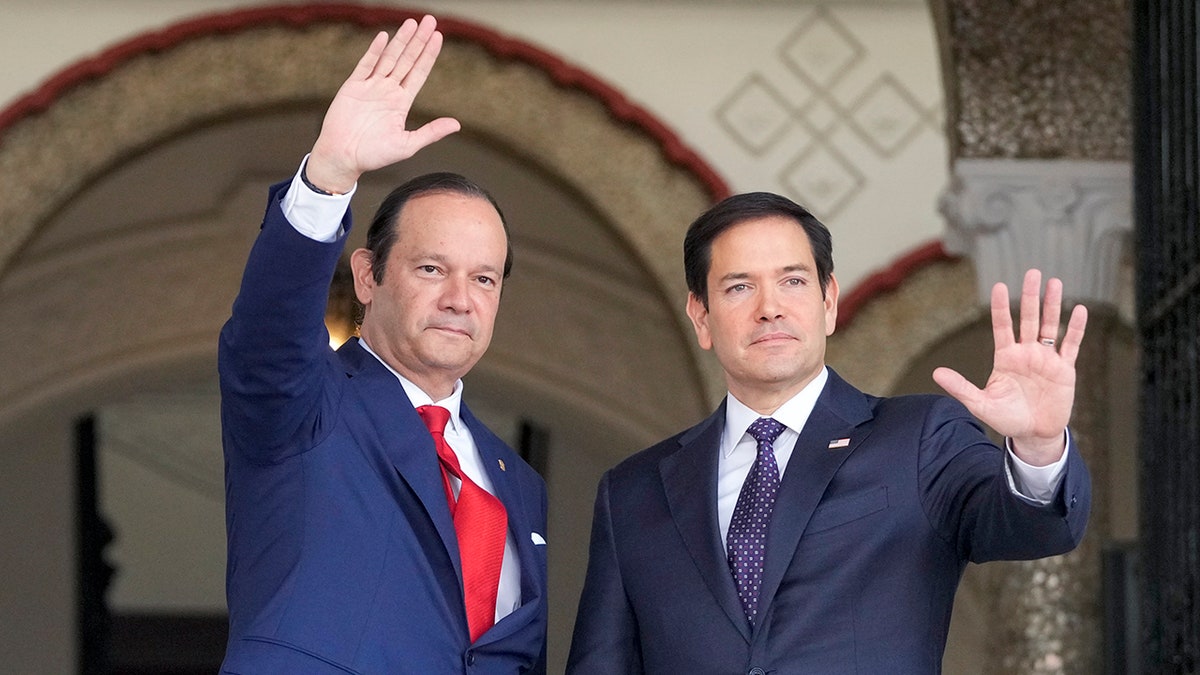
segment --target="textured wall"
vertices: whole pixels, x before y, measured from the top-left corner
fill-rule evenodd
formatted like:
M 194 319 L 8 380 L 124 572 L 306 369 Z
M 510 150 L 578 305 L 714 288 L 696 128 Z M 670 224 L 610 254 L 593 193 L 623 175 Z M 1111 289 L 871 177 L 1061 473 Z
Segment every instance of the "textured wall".
M 932 5 L 942 45 L 952 157 L 959 158 L 1064 158 L 1125 161 L 1131 157 L 1130 102 L 1130 61 L 1131 45 L 1129 0 L 933 0 Z

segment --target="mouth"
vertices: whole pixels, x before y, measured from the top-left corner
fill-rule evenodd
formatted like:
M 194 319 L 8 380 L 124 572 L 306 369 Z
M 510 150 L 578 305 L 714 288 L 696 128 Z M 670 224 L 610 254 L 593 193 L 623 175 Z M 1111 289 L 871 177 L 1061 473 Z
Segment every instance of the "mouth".
M 455 336 L 471 338 L 471 333 L 468 329 L 454 326 L 440 325 L 436 325 L 434 326 L 429 326 L 428 329 Z
M 767 345 L 785 341 L 789 341 L 796 340 L 796 337 L 785 332 L 775 331 L 757 337 L 751 341 L 750 345 Z

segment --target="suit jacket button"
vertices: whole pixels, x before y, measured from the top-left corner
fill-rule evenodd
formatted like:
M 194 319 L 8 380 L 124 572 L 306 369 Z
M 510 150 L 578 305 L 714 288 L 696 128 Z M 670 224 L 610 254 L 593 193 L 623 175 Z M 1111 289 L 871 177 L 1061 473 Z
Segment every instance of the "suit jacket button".
M 467 655 L 466 662 L 468 666 L 474 666 L 476 658 L 474 653 L 468 653 Z
M 754 667 L 748 671 L 747 675 L 766 675 L 765 671 L 759 667 Z

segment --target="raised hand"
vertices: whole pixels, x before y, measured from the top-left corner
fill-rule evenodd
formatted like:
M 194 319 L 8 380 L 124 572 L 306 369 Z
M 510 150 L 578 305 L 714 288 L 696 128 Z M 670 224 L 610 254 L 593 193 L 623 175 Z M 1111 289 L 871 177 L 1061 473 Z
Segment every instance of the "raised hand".
M 995 350 L 992 372 L 984 389 L 977 388 L 956 371 L 942 367 L 933 371 L 934 380 L 983 422 L 1013 440 L 1013 450 L 1024 461 L 1037 467 L 1055 462 L 1064 450 L 1063 433 L 1071 416 L 1076 380 L 1075 363 L 1087 322 L 1087 309 L 1080 304 L 1073 309 L 1061 344 L 1057 340 L 1063 292 L 1061 280 L 1052 277 L 1047 283 L 1044 301 L 1040 301 L 1041 275 L 1040 270 L 1032 269 L 1025 274 L 1020 303 L 1019 339 L 1014 337 L 1008 289 L 1002 282 L 992 288 L 991 309 Z
M 325 115 L 321 130 L 306 167 L 307 179 L 316 186 L 333 193 L 343 193 L 350 190 L 363 173 L 384 167 L 411 157 L 419 150 L 460 129 L 458 121 L 452 118 L 438 118 L 410 131 L 406 125 L 415 97 L 424 84 L 442 46 L 442 37 L 432 16 L 424 16 L 419 23 L 412 19 L 405 20 L 391 40 L 384 31 L 378 34 L 349 77 L 341 86 Z

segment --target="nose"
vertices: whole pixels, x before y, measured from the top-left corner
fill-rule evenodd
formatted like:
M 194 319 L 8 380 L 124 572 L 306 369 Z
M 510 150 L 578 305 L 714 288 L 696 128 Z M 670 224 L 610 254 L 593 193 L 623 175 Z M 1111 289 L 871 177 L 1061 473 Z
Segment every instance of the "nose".
M 761 322 L 770 322 L 782 318 L 782 307 L 779 301 L 778 290 L 774 287 L 769 285 L 762 288 L 758 295 L 758 320 Z
M 441 305 L 443 309 L 457 313 L 469 312 L 470 308 L 470 301 L 468 289 L 470 281 L 463 275 L 450 275 L 446 279 L 442 290 Z

